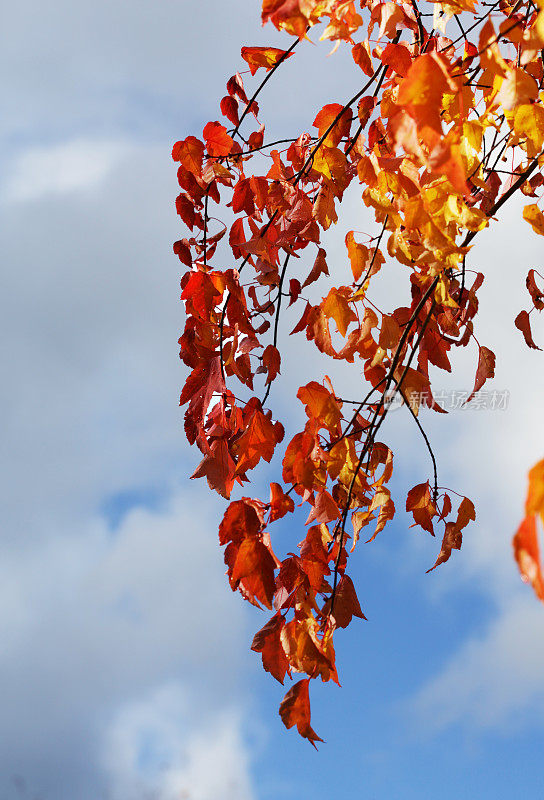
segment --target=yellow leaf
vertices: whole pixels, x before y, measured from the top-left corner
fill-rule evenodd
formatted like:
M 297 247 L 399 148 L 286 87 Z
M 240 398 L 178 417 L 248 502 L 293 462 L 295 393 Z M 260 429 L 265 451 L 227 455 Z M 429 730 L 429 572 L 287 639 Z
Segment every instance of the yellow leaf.
M 504 109 L 513 110 L 519 106 L 537 98 L 538 94 L 538 87 L 536 81 L 524 70 L 520 68 L 509 70 L 506 77 L 502 83 L 496 98 L 502 105 Z
M 523 104 L 516 109 L 514 120 L 514 130 L 521 136 L 527 137 L 528 141 L 527 152 L 530 158 L 536 156 L 540 151 L 544 142 L 544 109 L 541 105 L 533 104 Z
M 523 211 L 523 218 L 530 223 L 533 229 L 537 234 L 544 235 L 544 216 L 536 204 L 528 204 Z

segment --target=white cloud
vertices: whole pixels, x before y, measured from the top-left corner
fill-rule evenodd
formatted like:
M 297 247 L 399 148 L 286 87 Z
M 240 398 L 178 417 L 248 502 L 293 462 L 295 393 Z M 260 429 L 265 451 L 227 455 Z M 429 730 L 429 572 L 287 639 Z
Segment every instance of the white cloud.
M 157 800 L 251 800 L 253 794 L 250 783 L 247 751 L 240 729 L 240 722 L 236 714 L 228 711 L 215 715 L 205 724 L 191 723 L 187 731 L 188 707 L 190 703 L 181 687 L 175 683 L 157 689 L 148 697 L 120 709 L 104 739 L 104 761 L 109 778 L 111 800 L 124 800 L 128 797 L 138 800 L 151 796 Z
M 51 146 L 34 147 L 21 153 L 13 164 L 3 195 L 7 201 L 24 202 L 37 200 L 49 194 L 62 194 L 86 191 L 98 187 L 107 176 L 123 154 L 127 156 L 127 144 L 118 142 L 104 142 L 81 139 Z
M 179 266 L 170 249 L 179 229 L 173 208 L 177 182 L 167 146 L 103 145 L 77 140 L 40 151 L 31 148 L 21 162 L 53 173 L 55 163 L 85 164 L 90 152 L 102 154 L 100 179 L 90 188 L 84 167 L 55 192 L 20 193 L 18 201 L 3 204 L 3 266 L 6 292 L 2 294 L 2 417 L 5 427 L 1 483 L 4 534 L 0 540 L 0 684 L 5 698 L 0 733 L 5 744 L 0 755 L 0 794 L 11 799 L 23 787 L 46 799 L 66 797 L 93 800 L 122 785 L 123 766 L 104 762 L 105 744 L 129 729 L 134 709 L 149 708 L 165 748 L 171 731 L 173 748 L 181 741 L 187 755 L 182 762 L 173 758 L 171 771 L 159 787 L 165 800 L 179 777 L 196 797 L 207 798 L 202 737 L 208 738 L 218 757 L 236 756 L 237 768 L 228 773 L 243 798 L 251 797 L 246 738 L 241 733 L 247 699 L 244 679 L 249 637 L 245 610 L 226 582 L 216 530 L 223 506 L 197 483 L 178 489 L 194 456 L 186 454 L 178 398 L 182 376 L 177 356 L 177 340 L 182 323 L 179 299 Z M 122 492 L 130 492 L 133 506 L 114 530 L 100 512 L 105 505 L 114 506 Z M 166 715 L 163 702 L 168 685 L 189 699 Z M 149 491 L 159 497 L 154 511 L 136 505 Z
M 469 638 L 447 663 L 442 671 L 420 690 L 408 705 L 411 718 L 416 718 L 419 728 L 431 736 L 438 730 L 459 722 L 468 729 L 491 729 L 509 732 L 530 722 L 540 721 L 544 710 L 544 681 L 542 675 L 542 664 L 544 660 L 544 613 L 529 593 L 521 596 L 513 596 L 481 636 Z
M 231 797 L 229 786 L 236 785 L 239 797 L 251 797 L 247 745 L 239 725 L 247 700 L 241 679 L 244 673 L 248 634 L 244 609 L 226 584 L 211 502 L 198 502 L 200 491 L 181 492 L 161 514 L 134 508 L 113 534 L 100 522 L 52 537 L 23 557 L 3 549 L 0 570 L 1 597 L 0 630 L 5 644 L 0 654 L 0 681 L 4 696 L 2 724 L 4 744 L 0 757 L 0 788 L 5 792 L 12 775 L 19 775 L 41 796 L 62 796 L 69 779 L 74 786 L 74 797 L 87 798 L 107 788 L 121 799 L 123 781 L 154 781 L 158 773 L 155 761 L 136 763 L 140 745 L 149 736 L 149 747 L 166 751 L 172 767 L 164 774 L 164 800 L 171 800 L 166 788 L 180 785 L 180 780 L 197 800 L 208 800 L 216 784 L 206 783 L 204 740 L 224 761 L 233 756 L 233 769 L 225 771 L 225 800 Z M 181 760 L 181 744 L 187 752 Z

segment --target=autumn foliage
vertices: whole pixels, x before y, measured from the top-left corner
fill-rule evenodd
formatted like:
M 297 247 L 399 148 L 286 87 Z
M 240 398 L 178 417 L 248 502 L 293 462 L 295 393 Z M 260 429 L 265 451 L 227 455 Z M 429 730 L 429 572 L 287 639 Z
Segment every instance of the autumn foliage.
M 469 267 L 472 242 L 515 192 L 530 199 L 522 215 L 536 233 L 544 236 L 544 216 L 540 208 L 544 136 L 543 80 L 544 12 L 533 0 L 398 2 L 371 0 L 263 0 L 262 19 L 291 37 L 284 48 L 242 46 L 245 81 L 239 71 L 229 78 L 216 120 L 206 123 L 201 137 L 189 136 L 172 148 L 181 188 L 175 207 L 190 233 L 173 247 L 186 269 L 180 282 L 187 320 L 180 340 L 182 360 L 190 371 L 181 395 L 187 439 L 203 456 L 193 475 L 225 498 L 251 480 L 250 472 L 281 449 L 282 470 L 263 499 L 234 495 L 218 528 L 230 585 L 253 605 L 270 610 L 271 616 L 254 638 L 252 649 L 261 655 L 264 668 L 281 683 L 294 673 L 307 676 L 292 685 L 280 705 L 281 719 L 313 744 L 321 739 L 310 726 L 310 680 L 338 681 L 333 640 L 336 630 L 364 617 L 348 564 L 354 549 L 378 536 L 396 512 L 390 486 L 394 454 L 378 434 L 394 400 L 400 399 L 422 435 L 432 461 L 432 476 L 410 489 L 404 503 L 416 526 L 443 540 L 433 570 L 460 548 L 464 531 L 476 514 L 471 500 L 439 485 L 435 458 L 419 417 L 421 407 L 444 413 L 431 387 L 430 366 L 451 373 L 451 352 L 471 343 L 477 353 L 471 402 L 495 371 L 495 354 L 476 339 L 474 326 L 483 274 Z M 281 66 L 316 35 L 352 52 L 354 92 L 308 112 L 308 130 L 289 140 L 268 142 L 257 99 L 269 80 L 281 78 Z M 305 337 L 322 355 L 323 373 L 297 390 L 305 414 L 305 425 L 289 441 L 267 398 L 289 352 L 280 352 L 281 313 L 287 304 L 299 309 L 292 335 Z M 376 221 L 375 233 L 346 232 L 346 285 L 333 284 L 322 234 L 337 222 L 344 193 L 354 182 Z M 521 574 L 544 600 L 536 527 L 537 516 L 544 518 L 544 465 L 543 461 L 532 470 L 525 518 L 513 542 Z M 394 261 L 409 275 L 411 291 L 403 306 L 382 311 L 371 301 L 373 277 Z M 295 505 L 306 507 L 307 521 L 296 552 L 279 553 L 271 534 L 272 524 L 295 511 Z M 514 321 L 529 347 L 534 348 L 529 315 L 544 308 L 543 279 L 531 268 L 527 277 L 528 307 Z M 353 364 L 357 399 L 339 397 L 326 373 L 328 359 Z M 228 261 L 214 262 L 219 241 L 228 244 Z M 316 302 L 308 288 L 317 282 L 322 300 Z M 218 204 L 223 205 L 228 223 L 217 222 Z

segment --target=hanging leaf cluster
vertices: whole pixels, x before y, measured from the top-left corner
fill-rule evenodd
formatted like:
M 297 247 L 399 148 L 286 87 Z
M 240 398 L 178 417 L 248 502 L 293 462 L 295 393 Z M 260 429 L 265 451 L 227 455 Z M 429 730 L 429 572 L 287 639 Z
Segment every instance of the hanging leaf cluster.
M 262 19 L 291 37 L 287 48 L 243 46 L 241 54 L 247 74 L 230 76 L 215 119 L 206 124 L 200 137 L 190 135 L 172 148 L 181 190 L 175 205 L 188 233 L 173 246 L 185 269 L 180 286 L 187 319 L 180 341 L 182 361 L 190 371 L 181 395 L 187 440 L 202 452 L 194 474 L 229 501 L 219 530 L 230 586 L 249 602 L 271 613 L 251 645 L 266 669 L 278 682 L 299 675 L 280 705 L 281 719 L 313 744 L 321 740 L 310 725 L 309 682 L 338 680 L 333 640 L 336 630 L 364 617 L 349 567 L 352 551 L 379 535 L 396 512 L 390 486 L 394 455 L 380 431 L 394 400 L 400 401 L 420 431 L 431 456 L 432 475 L 409 490 L 404 505 L 418 527 L 443 539 L 433 570 L 460 548 L 464 530 L 476 518 L 472 501 L 439 485 L 435 458 L 421 422 L 422 413 L 444 413 L 431 385 L 431 372 L 452 372 L 451 352 L 472 345 L 477 353 L 472 401 L 495 371 L 495 355 L 476 338 L 475 321 L 484 274 L 470 267 L 471 244 L 515 192 L 531 199 L 522 214 L 537 234 L 544 235 L 544 216 L 540 208 L 544 135 L 543 77 L 544 11 L 531 0 L 420 2 L 361 0 L 263 0 Z M 317 37 L 349 50 L 353 63 L 351 97 L 341 91 L 321 108 L 309 109 L 307 129 L 279 141 L 269 141 L 258 98 L 287 62 L 292 75 L 298 50 Z M 271 387 L 279 381 L 289 348 L 280 348 L 285 306 L 298 310 L 291 337 L 304 337 L 320 353 L 324 371 L 295 394 L 305 413 L 305 426 L 285 442 L 285 428 L 269 401 Z M 331 281 L 324 233 L 338 221 L 343 196 L 353 184 L 377 222 L 369 236 L 351 230 L 345 234 L 345 285 Z M 516 538 L 516 559 L 540 598 L 544 597 L 533 518 L 542 511 L 539 491 L 532 489 L 525 523 Z M 374 277 L 395 263 L 409 278 L 410 291 L 403 306 L 381 310 L 371 299 Z M 296 552 L 280 553 L 274 542 L 273 523 L 295 512 L 295 506 L 306 508 L 306 522 Z M 262 460 L 271 462 L 277 452 L 282 468 L 265 499 L 238 495 Z M 353 365 L 357 399 L 340 397 L 326 374 L 333 361 Z M 534 310 L 544 308 L 536 271 L 530 270 L 527 283 Z M 523 310 L 514 322 L 529 346 L 534 348 L 528 312 Z

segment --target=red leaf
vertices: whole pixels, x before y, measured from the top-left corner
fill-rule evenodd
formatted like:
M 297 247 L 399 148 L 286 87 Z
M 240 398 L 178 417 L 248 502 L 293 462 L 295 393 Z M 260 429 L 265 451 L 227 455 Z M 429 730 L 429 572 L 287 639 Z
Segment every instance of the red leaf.
M 543 350 L 535 344 L 533 340 L 531 331 L 529 314 L 524 310 L 522 310 L 515 319 L 515 326 L 521 331 L 528 346 L 533 349 Z
M 238 103 L 232 96 L 228 95 L 223 97 L 220 104 L 220 108 L 222 113 L 233 125 L 237 126 L 239 122 L 238 107 Z
M 208 122 L 203 131 L 203 135 L 206 142 L 206 148 L 209 156 L 223 157 L 228 155 L 231 151 L 234 144 L 232 138 L 228 135 L 225 127 L 218 122 Z
M 396 72 L 403 77 L 407 75 L 409 69 L 412 63 L 412 58 L 410 52 L 406 46 L 402 44 L 390 43 L 385 47 L 381 57 L 383 63 L 391 67 Z
M 211 446 L 210 453 L 205 455 L 198 467 L 190 477 L 194 479 L 205 476 L 210 488 L 215 490 L 228 500 L 234 484 L 234 474 L 235 464 L 229 452 L 227 444 L 225 440 L 216 440 Z
M 527 275 L 526 284 L 528 290 L 535 307 L 538 310 L 542 310 L 544 307 L 544 296 L 537 286 L 535 279 L 535 270 L 531 269 Z
M 289 671 L 289 662 L 281 642 L 281 631 L 285 625 L 283 617 L 278 613 L 271 618 L 262 629 L 255 634 L 252 642 L 251 649 L 262 654 L 262 661 L 264 669 L 272 674 L 274 678 L 283 684 L 286 672 Z
M 192 230 L 195 223 L 195 210 L 194 205 L 186 194 L 181 193 L 176 199 L 176 211 L 186 225 Z
M 317 748 L 315 744 L 316 741 L 323 741 L 313 730 L 310 724 L 311 720 L 311 716 L 308 685 L 310 678 L 302 680 L 295 684 L 287 693 L 281 703 L 279 709 L 280 716 L 284 724 L 288 729 L 292 727 L 296 724 L 299 734 L 310 741 L 313 746 Z
M 480 390 L 488 378 L 494 377 L 495 371 L 495 364 L 496 358 L 494 353 L 487 347 L 481 346 L 479 352 L 479 357 L 474 386 L 473 390 L 466 402 L 468 403 L 474 396 L 476 392 Z
M 269 522 L 272 522 L 285 516 L 286 514 L 294 511 L 294 502 L 292 498 L 283 492 L 282 487 L 277 483 L 274 482 L 270 484 L 270 511 Z
M 366 75 L 372 76 L 374 72 L 370 56 L 370 52 L 368 44 L 365 42 L 363 43 L 359 43 L 352 47 L 352 55 L 353 59 Z
M 265 544 L 255 537 L 243 539 L 237 550 L 230 574 L 230 584 L 234 591 L 241 584 L 250 601 L 256 600 L 271 609 L 275 588 L 274 572 L 276 567 L 275 559 Z M 230 554 L 228 546 L 225 552 L 225 561 L 230 565 Z
M 281 358 L 279 350 L 272 344 L 266 347 L 262 356 L 263 364 L 268 374 L 265 384 L 266 385 L 270 384 L 276 377 L 280 371 Z
M 190 268 L 192 265 L 192 260 L 191 251 L 187 239 L 183 239 L 174 243 L 173 248 L 174 253 L 179 257 L 180 261 Z

